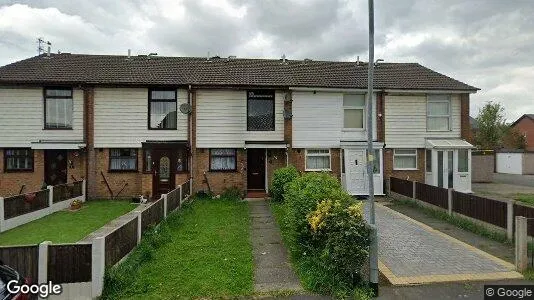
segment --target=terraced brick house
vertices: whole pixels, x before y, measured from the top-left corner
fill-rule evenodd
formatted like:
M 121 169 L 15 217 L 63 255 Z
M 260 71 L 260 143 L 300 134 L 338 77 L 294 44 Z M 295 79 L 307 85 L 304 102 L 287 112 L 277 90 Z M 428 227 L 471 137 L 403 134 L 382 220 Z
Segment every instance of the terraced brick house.
M 195 191 L 208 190 L 219 193 L 230 186 L 252 195 L 267 194 L 274 169 L 293 163 L 301 172 L 318 171 L 330 172 L 340 179 L 352 195 L 367 195 L 366 174 L 366 63 L 299 60 L 133 56 L 62 54 L 41 55 L 0 67 L 0 197 L 38 189 L 44 184 L 55 184 L 86 178 L 88 195 L 92 198 L 127 197 L 145 194 L 152 196 L 164 193 L 192 177 Z M 470 191 L 469 95 L 478 89 L 414 63 L 381 63 L 376 66 L 375 91 L 372 98 L 375 165 L 374 170 L 376 194 L 384 194 L 384 180 L 391 175 L 406 177 L 435 185 Z

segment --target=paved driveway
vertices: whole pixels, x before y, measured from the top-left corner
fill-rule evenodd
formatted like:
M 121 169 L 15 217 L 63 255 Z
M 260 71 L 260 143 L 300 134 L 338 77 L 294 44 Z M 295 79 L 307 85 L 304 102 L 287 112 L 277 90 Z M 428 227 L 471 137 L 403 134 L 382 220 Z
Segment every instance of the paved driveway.
M 397 285 L 475 280 L 493 280 L 517 278 L 523 278 L 520 274 L 514 271 L 513 265 L 451 237 L 428 226 L 380 204 L 376 204 L 376 219 L 379 230 L 379 267 L 381 272 L 392 284 Z M 366 205 L 366 216 L 368 216 Z
M 497 199 L 509 199 L 513 200 L 514 196 L 519 193 L 522 194 L 534 194 L 534 187 L 514 184 L 500 183 L 472 183 L 472 189 L 475 194 L 483 197 L 487 197 Z

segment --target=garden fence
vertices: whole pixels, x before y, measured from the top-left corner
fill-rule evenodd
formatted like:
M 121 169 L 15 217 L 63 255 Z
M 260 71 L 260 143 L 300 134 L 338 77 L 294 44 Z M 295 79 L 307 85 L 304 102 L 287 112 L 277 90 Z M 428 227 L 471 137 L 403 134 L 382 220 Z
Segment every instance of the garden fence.
M 55 244 L 46 241 L 36 245 L 8 247 L 0 247 L 0 260 L 17 270 L 25 277 L 29 277 L 32 282 L 45 283 L 49 281 L 62 284 L 63 290 L 62 296 L 69 298 L 95 298 L 101 295 L 103 287 L 105 269 L 117 264 L 125 257 L 140 243 L 142 234 L 142 226 L 156 225 L 164 219 L 170 213 L 180 208 L 180 204 L 189 199 L 189 193 L 184 194 L 183 190 L 191 191 L 192 179 L 167 194 L 163 194 L 157 201 L 141 206 L 128 215 L 129 217 L 122 216 L 112 222 L 119 222 L 119 226 L 112 231 L 95 238 L 89 243 Z M 174 209 L 168 209 L 174 205 Z
M 68 208 L 73 200 L 85 201 L 86 180 L 71 183 L 53 186 L 48 186 L 47 189 L 4 198 L 0 196 L 0 232 L 8 230 L 35 220 L 63 209 Z
M 514 221 L 516 216 L 523 216 L 529 218 L 534 218 L 534 207 L 512 200 L 503 200 L 486 198 L 456 191 L 452 189 L 447 189 L 433 186 L 413 181 L 390 177 L 389 191 L 390 195 L 395 194 L 417 200 L 422 202 L 447 211 L 449 215 L 456 215 L 469 218 L 493 226 L 492 228 L 500 228 L 506 231 L 507 238 L 511 240 L 515 231 Z M 534 236 L 534 222 L 528 223 L 528 236 Z

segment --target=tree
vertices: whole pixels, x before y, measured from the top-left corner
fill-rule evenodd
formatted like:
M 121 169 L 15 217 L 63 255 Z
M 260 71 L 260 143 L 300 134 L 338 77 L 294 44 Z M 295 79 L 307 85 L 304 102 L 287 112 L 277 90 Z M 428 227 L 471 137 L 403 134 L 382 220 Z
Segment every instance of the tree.
M 478 130 L 475 139 L 476 144 L 482 149 L 494 149 L 502 147 L 503 143 L 503 139 L 508 127 L 505 122 L 504 112 L 504 108 L 500 103 L 489 101 L 479 110 L 479 114 L 476 118 L 478 125 Z
M 525 149 L 526 147 L 526 137 L 520 132 L 517 129 L 510 126 L 507 126 L 504 132 L 503 141 L 503 145 L 505 148 L 512 149 Z

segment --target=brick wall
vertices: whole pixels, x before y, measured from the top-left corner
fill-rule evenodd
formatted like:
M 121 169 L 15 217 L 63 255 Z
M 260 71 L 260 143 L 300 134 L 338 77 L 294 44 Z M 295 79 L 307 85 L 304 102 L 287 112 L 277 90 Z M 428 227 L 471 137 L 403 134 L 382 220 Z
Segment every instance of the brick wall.
M 469 115 L 470 111 L 470 107 L 469 94 L 462 94 L 460 95 L 461 105 L 461 138 L 471 143 L 473 143 L 474 142 L 471 128 Z
M 213 172 L 209 171 L 209 149 L 201 148 L 195 150 L 196 155 L 195 162 L 195 166 L 193 175 L 194 181 L 194 191 L 208 191 L 208 181 L 212 192 L 218 194 L 222 192 L 225 188 L 236 187 L 244 193 L 246 190 L 247 185 L 246 154 L 246 150 L 242 149 L 237 149 L 237 170 L 232 172 Z
M 94 88 L 84 88 L 84 140 L 86 143 L 86 168 L 87 188 L 87 196 L 90 200 L 99 196 L 98 188 L 98 183 L 101 179 L 97 173 L 96 151 L 94 148 Z
M 290 152 L 290 156 L 289 163 L 295 166 L 299 172 L 304 173 L 305 171 L 305 149 L 291 149 Z M 340 149 L 336 148 L 331 149 L 331 167 L 332 171 L 330 173 L 334 176 L 339 179 L 341 178 L 340 161 Z
M 383 93 L 378 93 L 377 98 L 376 120 L 377 120 L 376 128 L 377 132 L 377 141 L 380 142 L 384 142 L 385 140 L 385 132 L 384 111 L 384 102 L 385 94 Z
M 518 133 L 520 134 L 526 134 L 526 145 L 525 150 L 530 151 L 534 151 L 534 121 L 528 117 L 524 117 L 512 127 L 519 132 Z M 514 147 L 510 147 L 508 148 L 512 148 Z
M 284 149 L 268 149 L 267 152 L 267 175 L 269 190 L 270 190 L 272 184 L 273 174 L 275 170 L 286 166 L 286 150 Z
M 68 153 L 68 160 L 73 163 L 67 167 L 68 179 L 67 177 L 68 182 L 78 181 L 86 178 L 86 152 L 82 150 L 75 151 L 69 150 Z
M 292 118 L 288 119 L 284 118 L 284 142 L 285 140 L 286 144 L 289 144 L 290 149 L 292 146 Z M 284 101 L 284 110 L 287 111 L 292 112 L 292 100 L 290 101 Z M 288 90 L 289 98 L 290 99 L 292 99 L 292 92 Z
M 98 198 L 108 199 L 114 196 L 118 196 L 118 198 L 130 198 L 133 196 L 138 196 L 144 193 L 143 189 L 147 184 L 143 185 L 143 175 L 140 171 L 132 172 L 109 172 L 109 149 L 96 149 L 96 165 L 97 179 L 94 187 L 95 189 L 93 197 Z M 142 151 L 138 150 L 137 156 L 139 169 L 141 169 L 142 163 Z M 107 181 L 111 190 L 111 193 L 106 184 L 104 176 Z M 119 195 L 119 191 L 124 187 L 123 191 Z
M 416 180 L 414 181 L 425 182 L 425 149 L 417 149 L 417 170 L 393 170 L 393 149 L 384 149 L 384 164 L 384 179 L 387 180 L 387 178 L 391 176 L 403 179 Z
M 0 149 L 0 196 L 4 197 L 19 194 L 22 185 L 26 185 L 22 193 L 40 190 L 44 182 L 44 150 L 34 150 L 34 172 L 5 172 L 4 159 L 4 154 L 3 149 Z

